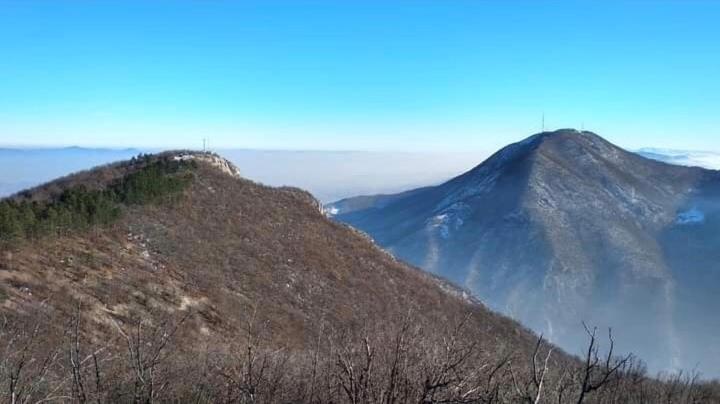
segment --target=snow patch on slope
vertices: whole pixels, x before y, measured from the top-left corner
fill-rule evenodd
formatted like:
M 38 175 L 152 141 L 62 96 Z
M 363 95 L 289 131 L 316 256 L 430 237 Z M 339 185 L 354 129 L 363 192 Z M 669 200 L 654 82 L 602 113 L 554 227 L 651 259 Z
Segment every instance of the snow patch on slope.
M 682 225 L 703 223 L 705 220 L 705 214 L 700 210 L 694 207 L 686 211 L 679 212 L 677 216 L 676 223 Z
M 463 226 L 470 210 L 470 206 L 463 202 L 457 202 L 441 210 L 436 215 L 431 217 L 426 220 L 426 226 L 430 231 L 435 230 L 443 239 L 447 239 L 451 236 L 451 232 L 458 229 Z

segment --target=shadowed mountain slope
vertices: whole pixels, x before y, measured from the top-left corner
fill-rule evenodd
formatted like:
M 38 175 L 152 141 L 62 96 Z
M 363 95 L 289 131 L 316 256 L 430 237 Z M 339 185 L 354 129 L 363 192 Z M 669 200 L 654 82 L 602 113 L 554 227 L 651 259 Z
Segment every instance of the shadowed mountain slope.
M 720 305 L 716 292 L 720 279 L 720 221 L 720 172 L 676 166 L 650 160 L 618 148 L 593 133 L 568 130 L 540 133 L 503 149 L 472 170 L 441 185 L 394 195 L 354 198 L 336 203 L 326 208 L 338 219 L 364 231 L 396 256 L 468 288 L 490 306 L 549 336 L 566 349 L 575 351 L 584 337 L 577 325 L 582 321 L 614 327 L 625 350 L 636 352 L 647 359 L 653 369 L 699 366 L 702 371 L 720 376 L 720 323 L 716 315 Z

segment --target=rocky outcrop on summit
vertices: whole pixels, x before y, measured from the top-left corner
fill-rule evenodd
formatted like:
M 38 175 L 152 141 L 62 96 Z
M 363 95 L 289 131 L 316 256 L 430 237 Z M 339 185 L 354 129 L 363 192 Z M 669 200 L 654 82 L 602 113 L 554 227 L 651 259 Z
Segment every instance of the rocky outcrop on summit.
M 360 228 L 396 256 L 466 287 L 489 305 L 546 334 L 572 352 L 578 348 L 584 336 L 581 321 L 615 328 L 623 349 L 640 354 L 655 370 L 697 366 L 708 375 L 720 376 L 720 323 L 715 316 L 720 306 L 716 291 L 720 276 L 720 172 L 665 164 L 626 151 L 589 132 L 561 130 L 538 134 L 503 149 L 472 170 L 441 185 L 394 195 L 353 198 L 328 206 L 336 219 Z

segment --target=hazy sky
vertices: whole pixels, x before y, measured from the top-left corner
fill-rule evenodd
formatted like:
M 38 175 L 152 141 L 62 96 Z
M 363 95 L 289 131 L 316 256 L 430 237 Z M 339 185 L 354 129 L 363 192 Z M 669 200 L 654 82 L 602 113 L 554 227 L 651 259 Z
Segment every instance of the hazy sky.
M 466 151 L 495 149 L 539 130 L 543 110 L 549 128 L 584 126 L 629 149 L 644 146 L 720 150 L 720 1 L 454 1 L 220 1 L 0 1 L 0 145 L 81 145 L 85 146 L 198 147 L 205 136 L 217 147 L 304 149 Z

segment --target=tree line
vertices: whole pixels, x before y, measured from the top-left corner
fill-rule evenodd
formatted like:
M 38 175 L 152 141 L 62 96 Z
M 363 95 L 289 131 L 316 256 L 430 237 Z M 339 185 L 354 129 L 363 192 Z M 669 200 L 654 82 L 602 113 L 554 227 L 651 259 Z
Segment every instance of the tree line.
M 10 198 L 0 201 L 0 244 L 4 244 L 72 231 L 85 229 L 99 225 L 108 225 L 119 218 L 124 206 L 154 203 L 181 192 L 187 185 L 190 179 L 187 172 L 196 166 L 194 161 L 178 161 L 167 158 L 154 158 L 148 155 L 141 155 L 132 159 L 129 164 L 131 172 L 112 182 L 102 189 L 91 189 L 83 185 L 74 186 L 64 190 L 57 196 L 47 201 L 39 201 L 17 198 Z

